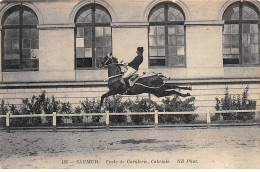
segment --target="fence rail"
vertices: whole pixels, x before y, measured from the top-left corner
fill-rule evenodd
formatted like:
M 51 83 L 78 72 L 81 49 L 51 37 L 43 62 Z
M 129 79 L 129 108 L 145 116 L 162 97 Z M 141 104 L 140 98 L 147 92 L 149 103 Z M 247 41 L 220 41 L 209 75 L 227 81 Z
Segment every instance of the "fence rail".
M 10 113 L 6 113 L 6 115 L 0 115 L 0 118 L 6 118 L 6 132 L 9 133 L 10 131 L 10 118 L 17 118 L 26 117 L 30 118 L 35 117 L 52 117 L 52 120 L 53 132 L 57 132 L 57 122 L 56 124 L 57 117 L 68 116 L 102 116 L 106 117 L 106 129 L 109 130 L 109 117 L 113 115 L 154 115 L 154 121 L 155 128 L 158 128 L 159 116 L 160 115 L 180 115 L 199 114 L 206 114 L 207 124 L 207 128 L 211 128 L 211 114 L 228 113 L 250 112 L 254 112 L 259 115 L 258 116 L 260 121 L 260 114 L 258 109 L 256 110 L 235 110 L 215 111 L 210 111 L 208 108 L 207 111 L 192 111 L 186 112 L 188 111 L 178 112 L 158 112 L 158 109 L 153 112 L 139 112 L 119 113 L 109 113 L 111 112 L 107 111 L 104 113 L 91 113 L 71 114 L 56 114 L 56 112 L 53 112 L 53 114 L 31 114 L 17 115 L 13 115 Z

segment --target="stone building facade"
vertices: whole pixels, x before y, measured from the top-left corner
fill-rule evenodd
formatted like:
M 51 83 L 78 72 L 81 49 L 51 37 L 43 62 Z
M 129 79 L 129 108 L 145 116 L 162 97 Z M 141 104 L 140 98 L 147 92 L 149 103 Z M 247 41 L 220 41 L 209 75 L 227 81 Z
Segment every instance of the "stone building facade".
M 192 86 L 191 95 L 196 98 L 195 105 L 199 107 L 198 110 L 213 109 L 216 103 L 215 98 L 222 98 L 228 86 L 230 94 L 241 94 L 247 85 L 250 89 L 250 99 L 257 100 L 257 107 L 260 107 L 260 90 L 259 86 L 260 80 L 259 35 L 259 19 L 260 3 L 255 0 L 242 1 L 234 0 L 199 1 L 195 0 L 60 0 L 4 1 L 0 2 L 0 14 L 1 24 L 0 28 L 1 44 L 0 99 L 4 99 L 8 104 L 21 104 L 21 98 L 29 98 L 33 95 L 39 95 L 44 89 L 49 96 L 53 95 L 58 99 L 64 102 L 70 102 L 75 106 L 87 97 L 98 99 L 107 89 L 107 70 L 98 67 L 98 63 L 101 57 L 112 51 L 114 56 L 128 63 L 136 54 L 136 49 L 139 45 L 144 47 L 144 60 L 139 71 L 147 71 L 160 72 L 171 78 L 170 82 L 183 86 Z M 151 96 L 152 100 L 161 101 L 155 97 Z M 141 97 L 148 97 L 146 93 Z

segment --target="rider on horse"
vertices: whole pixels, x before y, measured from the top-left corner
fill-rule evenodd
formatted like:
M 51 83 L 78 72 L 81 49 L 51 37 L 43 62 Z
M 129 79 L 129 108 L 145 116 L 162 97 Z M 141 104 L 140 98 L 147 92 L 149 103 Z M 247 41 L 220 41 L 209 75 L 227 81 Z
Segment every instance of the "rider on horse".
M 126 89 L 129 89 L 130 86 L 129 81 L 130 77 L 131 77 L 138 71 L 139 67 L 143 61 L 143 47 L 138 47 L 136 52 L 137 54 L 137 55 L 131 62 L 127 64 L 127 71 L 125 72 L 121 81 L 126 87 Z

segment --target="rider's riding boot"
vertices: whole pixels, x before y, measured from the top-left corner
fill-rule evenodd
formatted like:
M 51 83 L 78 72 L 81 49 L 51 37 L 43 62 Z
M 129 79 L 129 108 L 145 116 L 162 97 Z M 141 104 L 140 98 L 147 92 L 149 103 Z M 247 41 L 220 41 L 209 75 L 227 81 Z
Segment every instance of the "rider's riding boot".
M 130 85 L 129 86 L 129 82 L 127 78 L 124 78 L 125 86 L 126 84 L 126 89 L 129 89 Z

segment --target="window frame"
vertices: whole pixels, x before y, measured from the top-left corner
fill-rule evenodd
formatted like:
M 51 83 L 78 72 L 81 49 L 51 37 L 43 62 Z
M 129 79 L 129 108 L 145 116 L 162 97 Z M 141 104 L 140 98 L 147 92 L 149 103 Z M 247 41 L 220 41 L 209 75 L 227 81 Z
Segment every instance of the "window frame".
M 239 39 L 239 64 L 224 64 L 224 60 L 223 45 L 224 26 L 223 25 L 222 34 L 222 53 L 223 67 L 245 67 L 256 66 L 260 66 L 260 12 L 255 5 L 249 2 L 241 1 L 243 2 L 240 1 L 236 2 L 235 2 L 229 5 L 224 12 L 222 18 L 224 21 L 224 25 L 229 24 L 237 24 L 239 27 L 239 35 L 238 33 Z M 243 45 L 242 38 L 242 34 L 243 36 L 242 29 L 243 29 L 242 26 L 244 24 L 258 24 L 258 52 L 259 64 L 243 64 L 242 43 Z M 230 6 L 234 5 L 237 4 L 238 4 L 239 8 L 239 20 L 226 20 L 225 21 L 224 16 Z M 243 13 L 242 9 L 245 3 L 247 5 L 252 9 L 258 14 L 259 20 L 243 20 L 242 17 L 243 17 L 242 14 Z
M 186 27 L 185 23 L 186 17 L 184 12 L 180 6 L 174 3 L 170 2 L 163 2 L 158 4 L 157 4 L 151 9 L 149 14 L 148 17 L 149 26 L 148 29 L 148 67 L 151 68 L 185 68 L 187 67 L 186 52 Z M 184 57 L 185 61 L 183 66 L 169 66 L 169 54 L 168 49 L 169 51 L 168 45 L 169 47 L 168 40 L 168 35 L 169 37 L 168 31 L 168 27 L 171 26 L 178 26 L 176 25 L 180 25 L 184 27 L 184 50 Z M 150 26 L 165 26 L 165 66 L 151 66 L 150 63 L 150 39 L 149 35 L 150 31 Z M 164 21 L 162 22 L 154 22 L 149 21 L 150 18 L 153 13 L 151 12 L 157 7 L 161 5 L 165 6 L 164 7 Z M 179 10 L 182 14 L 184 18 L 184 20 L 182 21 L 168 21 L 168 12 L 169 6 L 173 6 Z
M 103 68 L 97 68 L 96 65 L 96 51 L 95 28 L 98 27 L 110 27 L 111 31 L 111 49 L 112 47 L 112 28 L 111 26 L 112 18 L 108 10 L 103 6 L 99 4 L 93 3 L 89 4 L 88 4 L 82 7 L 77 11 L 74 21 L 75 25 L 74 34 L 74 70 L 99 70 Z M 91 36 L 92 34 L 91 40 L 92 38 L 91 42 L 92 48 L 91 46 L 92 52 L 92 67 L 77 67 L 77 55 L 76 51 L 77 47 L 76 46 L 76 42 L 77 28 L 79 27 L 91 27 Z M 104 11 L 108 14 L 111 20 L 111 22 L 107 23 L 99 23 L 95 22 L 95 14 L 96 6 L 102 7 Z M 90 23 L 77 23 L 76 21 L 81 13 L 82 12 L 83 12 L 89 7 L 90 7 L 92 14 L 91 13 L 92 18 L 92 22 Z
M 2 19 L 1 20 L 2 29 L 1 34 L 1 44 L 2 52 L 1 50 L 2 60 L 2 64 L 1 66 L 2 70 L 0 71 L 5 72 L 14 72 L 39 71 L 39 58 L 38 61 L 38 68 L 30 69 L 24 69 L 22 68 L 23 52 L 22 44 L 23 34 L 22 30 L 25 29 L 37 29 L 37 24 L 35 25 L 23 25 L 23 13 L 24 11 L 28 11 L 32 13 L 38 20 L 38 24 L 39 22 L 39 21 L 38 17 L 34 11 L 28 7 L 23 5 L 17 5 L 13 7 L 12 7 L 5 12 Z M 4 60 L 4 55 L 5 51 L 4 46 L 4 42 L 5 30 L 7 29 L 19 29 L 19 55 L 20 65 L 19 63 L 20 68 L 18 69 L 5 69 Z M 19 25 L 4 25 L 4 21 L 8 18 L 6 17 L 17 11 L 19 11 Z M 39 42 L 39 39 L 38 40 Z

